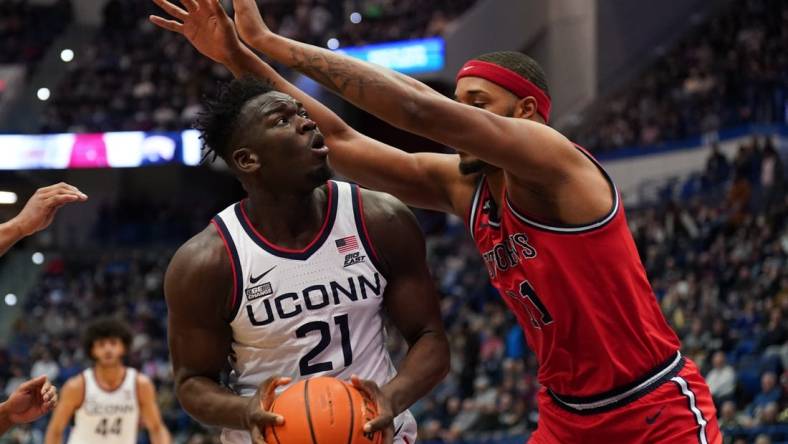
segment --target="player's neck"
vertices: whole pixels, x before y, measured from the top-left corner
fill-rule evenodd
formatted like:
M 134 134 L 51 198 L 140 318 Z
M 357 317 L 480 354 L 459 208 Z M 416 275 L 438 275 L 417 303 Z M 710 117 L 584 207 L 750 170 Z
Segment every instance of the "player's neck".
M 120 365 L 110 366 L 104 366 L 96 365 L 94 368 L 94 375 L 101 388 L 107 391 L 111 391 L 116 389 L 121 385 L 126 374 L 126 367 L 121 364 Z
M 268 240 L 280 246 L 291 248 L 301 248 L 311 241 L 323 224 L 326 213 L 327 200 L 327 193 L 322 187 L 306 192 L 271 192 L 249 193 L 249 198 L 244 207 L 254 227 Z

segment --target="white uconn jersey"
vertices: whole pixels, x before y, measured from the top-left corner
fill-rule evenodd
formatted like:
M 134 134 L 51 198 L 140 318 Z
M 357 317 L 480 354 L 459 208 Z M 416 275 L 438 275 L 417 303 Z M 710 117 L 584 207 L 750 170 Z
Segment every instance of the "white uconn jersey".
M 85 390 L 82 404 L 75 414 L 75 424 L 69 435 L 68 444 L 136 444 L 139 420 L 139 405 L 136 388 L 137 371 L 131 368 L 126 368 L 124 379 L 120 386 L 111 392 L 103 389 L 97 383 L 93 369 L 88 369 L 83 372 Z
M 245 210 L 245 200 L 230 206 L 214 218 L 213 222 L 224 241 L 231 259 L 234 276 L 233 317 L 230 323 L 233 334 L 231 365 L 231 387 L 242 396 L 253 396 L 259 385 L 273 375 L 292 377 L 294 381 L 326 375 L 348 380 L 354 374 L 383 386 L 397 374 L 385 346 L 386 334 L 382 320 L 383 297 L 387 282 L 377 265 L 377 256 L 367 236 L 363 218 L 363 205 L 358 187 L 344 182 L 328 181 L 328 210 L 321 231 L 306 248 L 297 251 L 274 246 L 255 230 Z M 416 425 L 412 415 L 406 411 L 395 420 L 395 429 L 400 429 L 395 442 L 415 442 Z M 226 444 L 251 444 L 248 431 L 224 430 L 221 440 Z

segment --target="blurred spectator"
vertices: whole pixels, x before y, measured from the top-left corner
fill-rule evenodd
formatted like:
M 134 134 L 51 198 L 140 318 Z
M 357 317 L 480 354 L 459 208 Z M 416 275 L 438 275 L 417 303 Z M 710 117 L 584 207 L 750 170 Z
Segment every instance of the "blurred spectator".
M 721 351 L 716 351 L 712 358 L 712 369 L 707 373 L 705 377 L 713 397 L 716 405 L 719 406 L 732 398 L 736 387 L 736 373 L 734 368 L 727 363 L 725 353 Z
M 644 71 L 642 75 L 621 93 L 606 99 L 602 109 L 587 118 L 572 137 L 588 149 L 598 152 L 612 151 L 619 148 L 659 144 L 750 123 L 786 123 L 785 97 L 788 93 L 788 59 L 784 55 L 788 46 L 788 4 L 781 0 L 760 0 L 745 2 L 729 2 L 724 10 L 688 32 L 685 37 Z
M 730 173 L 730 165 L 727 158 L 720 150 L 719 144 L 716 142 L 711 145 L 711 152 L 706 163 L 705 178 L 710 185 L 715 186 L 723 183 L 728 180 Z
M 147 21 L 148 14 L 160 12 L 151 0 L 111 0 L 103 7 L 104 22 L 91 47 L 81 53 L 79 59 L 68 65 L 69 73 L 54 90 L 42 117 L 42 132 L 83 132 L 177 130 L 190 129 L 195 115 L 199 112 L 201 95 L 215 88 L 217 81 L 230 79 L 230 73 L 199 54 L 179 35 L 159 30 Z M 470 7 L 476 0 L 441 0 L 427 3 L 415 0 L 389 1 L 367 0 L 345 4 L 323 0 L 301 0 L 295 1 L 262 0 L 261 10 L 268 24 L 282 35 L 324 47 L 329 38 L 338 38 L 342 46 L 422 37 L 442 32 L 448 23 Z M 348 18 L 352 12 L 361 13 L 361 22 L 355 24 Z M 433 20 L 434 16 L 443 18 L 444 24 L 438 26 Z
M 761 377 L 761 392 L 757 394 L 749 407 L 750 412 L 754 414 L 758 414 L 760 410 L 764 410 L 769 405 L 778 403 L 782 396 L 782 388 L 777 385 L 777 377 L 775 373 L 771 372 L 765 372 Z
M 0 4 L 0 65 L 15 63 L 23 64 L 28 68 L 34 67 L 53 41 L 66 27 L 72 19 L 72 9 L 71 0 L 57 0 L 48 5 L 40 4 L 27 0 L 2 0 Z

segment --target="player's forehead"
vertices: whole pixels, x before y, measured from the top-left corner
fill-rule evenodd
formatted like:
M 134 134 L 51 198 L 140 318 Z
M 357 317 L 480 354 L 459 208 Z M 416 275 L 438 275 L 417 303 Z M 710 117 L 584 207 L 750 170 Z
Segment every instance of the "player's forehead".
M 267 93 L 259 95 L 248 102 L 244 107 L 246 111 L 252 111 L 256 114 L 261 115 L 266 115 L 279 110 L 296 107 L 297 108 L 302 105 L 292 97 L 284 93 L 277 91 L 272 91 Z
M 478 96 L 496 97 L 513 94 L 504 88 L 488 80 L 478 77 L 468 76 L 470 77 L 463 77 L 457 81 L 455 91 L 455 97 L 460 100 L 466 100 Z

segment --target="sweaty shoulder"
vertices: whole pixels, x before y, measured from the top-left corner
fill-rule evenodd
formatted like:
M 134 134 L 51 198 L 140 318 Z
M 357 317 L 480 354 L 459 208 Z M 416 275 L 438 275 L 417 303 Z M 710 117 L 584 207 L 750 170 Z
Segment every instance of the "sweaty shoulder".
M 388 273 L 400 260 L 406 260 L 405 256 L 409 254 L 419 254 L 423 256 L 425 251 L 423 234 L 414 215 L 408 207 L 398 199 L 390 194 L 361 189 L 361 197 L 363 204 L 363 215 L 370 239 L 384 269 L 383 273 Z
M 190 311 L 195 308 L 201 311 L 211 310 L 224 314 L 229 313 L 229 299 L 232 295 L 232 268 L 223 242 L 215 227 L 211 224 L 180 247 L 173 257 L 168 267 L 165 279 L 165 296 L 170 310 L 179 309 Z

